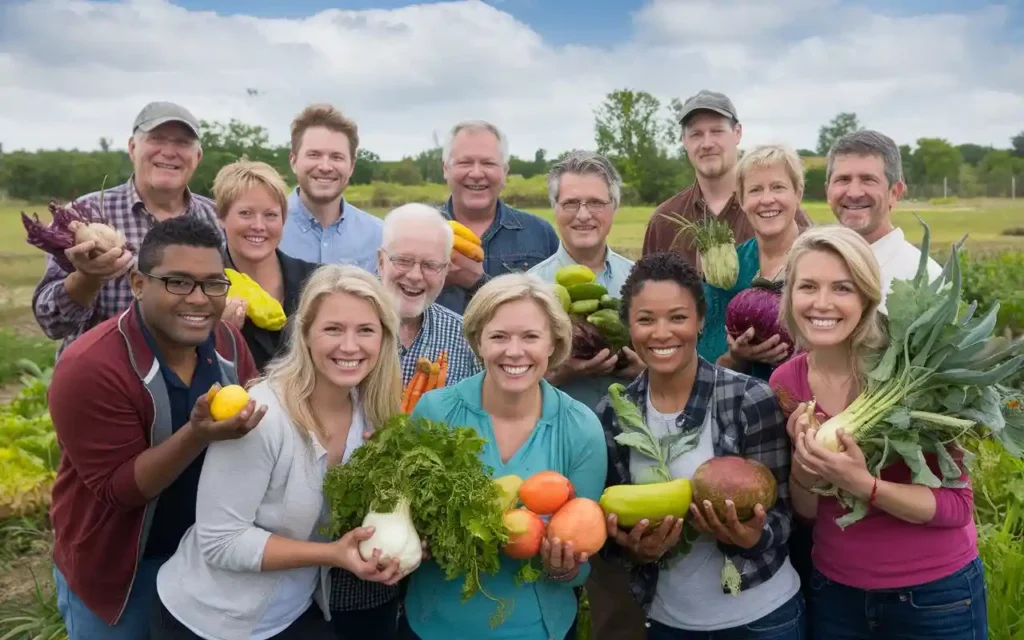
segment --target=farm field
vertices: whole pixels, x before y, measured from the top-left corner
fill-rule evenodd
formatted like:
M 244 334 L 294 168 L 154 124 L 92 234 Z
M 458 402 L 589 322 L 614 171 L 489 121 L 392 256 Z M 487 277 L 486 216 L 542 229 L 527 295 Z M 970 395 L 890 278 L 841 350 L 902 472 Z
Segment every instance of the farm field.
M 46 369 L 53 363 L 54 344 L 41 335 L 30 312 L 31 295 L 44 267 L 43 253 L 26 243 L 19 212 L 38 213 L 45 222 L 51 219 L 44 203 L 30 204 L 0 200 L 0 461 L 6 466 L 17 451 L 29 451 L 43 466 L 33 467 L 40 484 L 23 492 L 25 504 L 45 504 L 56 448 L 45 407 Z M 894 217 L 911 242 L 920 242 L 922 229 L 912 214 L 917 213 L 931 226 L 933 255 L 943 262 L 951 244 L 969 232 L 968 248 L 973 267 L 965 273 L 965 286 L 985 306 L 995 299 L 1001 300 L 1000 327 L 1018 334 L 1024 332 L 1024 200 L 968 200 L 947 204 L 902 202 Z M 982 554 L 988 572 L 991 637 L 998 640 L 1024 640 L 1024 479 L 1024 463 L 985 447 L 978 458 L 981 474 L 975 487 Z M 49 556 L 50 538 L 44 510 L 38 508 L 24 517 L 8 517 L 0 491 L 0 640 L 63 639 L 61 622 L 53 601 Z M 624 207 L 617 215 L 611 237 L 612 247 L 629 256 L 638 257 L 647 222 L 654 207 Z M 817 224 L 831 224 L 836 221 L 825 203 L 811 202 L 803 205 Z M 528 209 L 551 221 L 550 209 Z M 382 216 L 387 210 L 371 209 Z

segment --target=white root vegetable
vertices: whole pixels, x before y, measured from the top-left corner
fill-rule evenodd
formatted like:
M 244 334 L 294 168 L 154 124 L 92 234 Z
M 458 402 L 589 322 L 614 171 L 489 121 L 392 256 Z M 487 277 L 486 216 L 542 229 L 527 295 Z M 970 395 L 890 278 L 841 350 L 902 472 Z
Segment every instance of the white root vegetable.
M 76 221 L 70 224 L 69 228 L 75 235 L 75 244 L 81 244 L 88 241 L 94 241 L 96 245 L 94 251 L 98 255 L 114 248 L 123 247 L 126 243 L 126 238 L 121 232 L 103 223 L 84 223 Z
M 381 562 L 388 562 L 397 557 L 400 569 L 404 574 L 410 572 L 418 567 L 423 557 L 421 540 L 411 519 L 409 501 L 403 498 L 398 502 L 394 511 L 390 513 L 368 512 L 361 523 L 363 527 L 375 527 L 374 533 L 370 538 L 359 543 L 360 556 L 367 561 L 371 559 L 375 549 L 381 549 Z

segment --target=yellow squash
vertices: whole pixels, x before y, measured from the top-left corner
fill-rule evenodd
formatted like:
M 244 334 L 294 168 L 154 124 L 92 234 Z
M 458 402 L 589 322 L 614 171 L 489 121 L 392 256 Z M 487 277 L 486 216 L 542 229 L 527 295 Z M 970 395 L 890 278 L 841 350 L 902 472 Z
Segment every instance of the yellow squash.
M 689 508 L 692 496 L 691 482 L 686 477 L 666 482 L 636 485 L 617 485 L 606 488 L 600 499 L 600 505 L 607 514 L 615 514 L 619 525 L 625 528 L 630 528 L 646 518 L 653 526 L 668 516 L 683 517 Z
M 266 330 L 277 331 L 283 327 L 287 319 L 281 305 L 275 298 L 265 291 L 249 276 L 228 267 L 225 272 L 231 284 L 227 297 L 243 299 L 247 302 L 247 316 L 256 326 Z

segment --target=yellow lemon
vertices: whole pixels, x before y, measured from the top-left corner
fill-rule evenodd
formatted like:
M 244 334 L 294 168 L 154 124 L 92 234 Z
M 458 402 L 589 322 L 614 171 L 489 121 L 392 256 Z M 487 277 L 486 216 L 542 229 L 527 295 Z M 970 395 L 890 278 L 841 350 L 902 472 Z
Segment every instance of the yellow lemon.
M 210 412 L 215 421 L 222 421 L 235 416 L 247 405 L 250 399 L 244 388 L 238 385 L 229 385 L 219 390 L 214 396 L 210 404 Z

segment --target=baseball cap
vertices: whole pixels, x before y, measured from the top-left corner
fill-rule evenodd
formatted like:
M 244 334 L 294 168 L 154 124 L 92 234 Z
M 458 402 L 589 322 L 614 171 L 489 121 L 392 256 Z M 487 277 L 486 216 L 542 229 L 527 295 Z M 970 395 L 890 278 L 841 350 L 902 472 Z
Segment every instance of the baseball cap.
M 739 120 L 734 106 L 730 99 L 722 93 L 705 90 L 701 90 L 699 93 L 687 99 L 683 106 L 680 118 L 681 123 L 685 122 L 695 111 L 704 110 L 712 111 L 737 121 Z
M 190 129 L 196 137 L 200 137 L 200 124 L 193 114 L 185 108 L 172 102 L 160 101 L 147 104 L 138 114 L 133 125 L 133 132 L 137 130 L 148 132 L 157 127 L 168 122 L 180 122 Z

